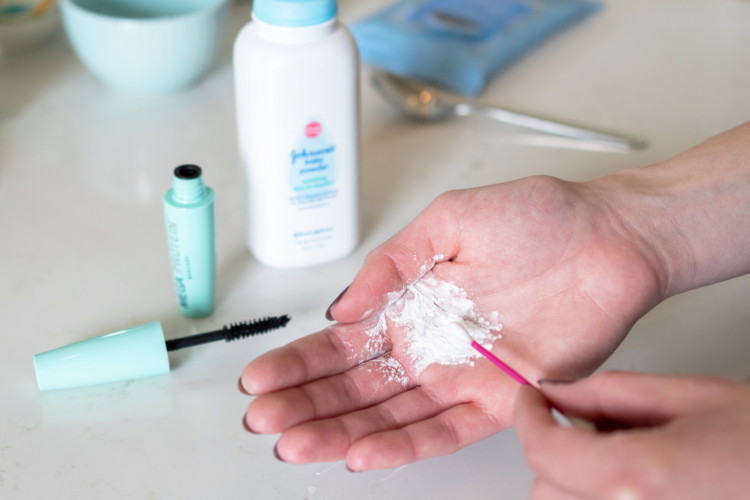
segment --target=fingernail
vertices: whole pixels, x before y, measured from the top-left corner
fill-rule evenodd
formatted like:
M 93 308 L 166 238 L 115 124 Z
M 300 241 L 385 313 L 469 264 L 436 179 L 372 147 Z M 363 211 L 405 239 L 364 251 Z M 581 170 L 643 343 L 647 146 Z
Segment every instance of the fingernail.
M 573 383 L 577 380 L 568 378 L 544 378 L 546 379 L 541 379 L 536 382 L 540 385 L 547 384 L 558 384 L 560 385 Z
M 337 304 L 348 289 L 348 285 L 336 298 L 327 309 L 325 315 L 326 319 L 330 321 L 333 321 L 334 319 L 331 313 L 331 309 Z
M 275 458 L 282 462 L 285 462 L 280 456 L 277 449 L 278 445 L 278 443 L 274 445 L 273 451 Z
M 251 395 L 244 387 L 242 383 L 242 378 L 240 377 L 238 384 L 239 391 L 243 394 L 247 396 L 251 396 Z

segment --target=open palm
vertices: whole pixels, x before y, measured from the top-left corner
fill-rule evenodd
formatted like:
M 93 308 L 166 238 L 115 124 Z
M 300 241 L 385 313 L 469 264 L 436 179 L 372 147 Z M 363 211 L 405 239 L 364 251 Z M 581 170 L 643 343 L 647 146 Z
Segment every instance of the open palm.
M 496 313 L 503 325 L 503 338 L 495 342 L 492 351 L 530 379 L 579 376 L 591 372 L 615 349 L 635 321 L 662 299 L 662 288 L 653 258 L 595 184 L 574 184 L 547 177 L 534 177 L 503 184 L 446 193 L 434 202 L 407 227 L 372 252 L 349 288 L 328 312 L 339 323 L 263 355 L 248 365 L 241 378 L 244 389 L 258 397 L 251 404 L 244 421 L 253 432 L 282 433 L 276 452 L 283 460 L 299 463 L 345 459 L 352 470 L 390 467 L 452 452 L 511 425 L 516 383 L 485 360 L 454 366 L 434 364 L 417 373 L 402 329 L 392 323 L 382 341 L 374 342 L 372 333 L 383 311 L 405 287 L 419 280 L 426 272 L 465 290 L 482 316 Z

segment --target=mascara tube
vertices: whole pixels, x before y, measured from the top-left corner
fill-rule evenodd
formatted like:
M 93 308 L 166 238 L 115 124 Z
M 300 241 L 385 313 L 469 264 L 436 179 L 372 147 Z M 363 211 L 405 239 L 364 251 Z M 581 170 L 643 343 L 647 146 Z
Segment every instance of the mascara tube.
M 181 165 L 175 169 L 171 187 L 164 196 L 164 208 L 166 229 L 173 279 L 181 313 L 186 316 L 196 318 L 211 315 L 214 309 L 215 279 L 214 210 L 214 191 L 203 183 L 201 167 L 194 165 Z

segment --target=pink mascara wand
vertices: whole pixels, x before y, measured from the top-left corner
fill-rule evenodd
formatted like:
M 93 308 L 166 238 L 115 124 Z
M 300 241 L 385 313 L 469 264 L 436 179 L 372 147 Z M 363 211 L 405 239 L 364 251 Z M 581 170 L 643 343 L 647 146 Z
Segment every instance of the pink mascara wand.
M 471 346 L 491 362 L 498 367 L 508 375 L 522 385 L 532 385 L 529 381 L 512 368 L 497 357 L 474 340 L 463 325 L 459 323 L 453 323 L 456 329 L 461 331 L 464 336 L 471 342 Z

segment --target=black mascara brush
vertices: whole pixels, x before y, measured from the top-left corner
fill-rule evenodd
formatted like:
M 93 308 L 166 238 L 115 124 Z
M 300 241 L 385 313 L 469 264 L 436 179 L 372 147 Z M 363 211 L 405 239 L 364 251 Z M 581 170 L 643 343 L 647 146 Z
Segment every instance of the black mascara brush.
M 287 325 L 291 318 L 287 315 L 269 317 L 226 325 L 222 329 L 193 335 L 175 339 L 167 340 L 166 345 L 167 351 L 174 351 L 180 349 L 216 341 L 223 340 L 229 342 L 235 340 L 265 333 L 269 331 L 284 327 Z
M 288 314 L 232 324 L 218 330 L 165 341 L 161 323 L 157 321 L 92 338 L 35 355 L 34 362 L 39 390 L 60 389 L 106 383 L 164 374 L 170 371 L 168 352 L 183 348 L 220 340 L 230 341 L 263 333 L 286 326 L 290 320 Z

